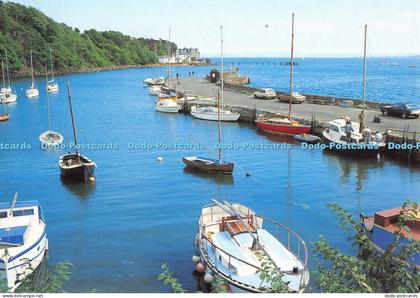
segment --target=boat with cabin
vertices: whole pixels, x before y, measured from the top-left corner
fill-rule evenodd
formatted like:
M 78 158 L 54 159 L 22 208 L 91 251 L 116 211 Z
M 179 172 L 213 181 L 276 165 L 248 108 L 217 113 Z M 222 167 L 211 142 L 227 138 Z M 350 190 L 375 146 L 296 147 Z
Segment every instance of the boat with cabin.
M 260 293 L 271 288 L 271 283 L 262 277 L 260 271 L 264 262 L 271 262 L 282 276 L 282 280 L 289 292 L 303 293 L 310 280 L 309 270 L 307 266 L 308 253 L 305 241 L 294 231 L 282 224 L 258 214 L 248 207 L 239 203 L 232 203 L 225 201 L 212 200 L 212 204 L 204 206 L 201 211 L 197 236 L 195 242 L 196 249 L 201 261 L 205 266 L 208 274 L 213 274 L 225 280 L 229 285 L 232 292 L 247 292 Z
M 96 163 L 81 154 L 78 149 L 77 135 L 76 130 L 74 119 L 72 104 L 72 100 L 70 90 L 70 84 L 68 80 L 67 85 L 68 95 L 72 126 L 73 131 L 75 148 L 76 148 L 75 153 L 70 153 L 60 156 L 59 161 L 59 167 L 61 172 L 61 176 L 66 179 L 76 180 L 86 182 L 87 180 L 94 181 L 94 172 L 96 168 Z
M 148 91 L 149 95 L 158 96 L 161 92 L 161 85 L 153 85 L 148 88 Z
M 175 101 L 168 99 L 164 99 L 166 100 L 158 100 L 156 103 L 156 110 L 160 112 L 169 113 L 178 113 L 180 109 L 180 107 Z
M 147 86 L 156 86 L 163 85 L 165 80 L 164 79 L 163 77 L 159 77 L 155 78 L 146 78 L 143 82 L 144 85 Z
M 377 212 L 372 216 L 368 216 L 360 213 L 360 221 L 363 232 L 368 236 L 369 240 L 373 243 L 374 247 L 382 255 L 392 242 L 395 236 L 394 232 L 399 232 L 401 228 L 396 224 L 402 211 L 402 208 L 394 208 Z M 414 221 L 408 221 L 404 224 L 409 228 L 409 232 L 405 230 L 401 230 L 403 237 L 399 243 L 402 244 L 406 244 L 412 241 L 420 241 L 420 208 L 419 206 Z M 404 260 L 408 261 L 413 270 L 420 271 L 420 253 L 416 253 L 411 260 Z
M 36 87 L 35 85 L 34 72 L 33 63 L 32 50 L 30 50 L 30 55 L 31 71 L 31 75 L 32 83 L 30 88 L 26 90 L 26 97 L 31 98 L 35 98 L 39 96 L 39 91 Z
M 351 121 L 348 117 L 344 117 L 331 121 L 329 120 L 327 129 L 322 132 L 322 141 L 325 146 L 325 149 L 342 153 L 361 156 L 375 156 L 386 148 L 386 144 L 383 140 L 383 135 L 380 133 L 372 134 L 371 130 L 367 128 L 363 129 L 362 133 L 359 133 L 360 127 L 360 123 Z M 352 130 L 350 139 L 346 132 L 346 125 L 351 125 Z
M 46 89 L 46 91 L 51 93 L 58 92 L 59 90 L 59 86 L 57 82 L 55 81 L 54 74 L 54 67 L 52 55 L 52 50 L 50 47 L 50 56 L 51 74 L 51 80 L 49 80 Z
M 46 224 L 42 212 L 40 204 L 36 201 L 17 201 L 17 193 L 15 193 L 12 203 L 0 203 L 0 277 L 6 281 L 8 289 L 13 292 L 22 283 L 24 279 L 36 269 L 42 261 L 48 250 L 48 241 L 46 233 Z

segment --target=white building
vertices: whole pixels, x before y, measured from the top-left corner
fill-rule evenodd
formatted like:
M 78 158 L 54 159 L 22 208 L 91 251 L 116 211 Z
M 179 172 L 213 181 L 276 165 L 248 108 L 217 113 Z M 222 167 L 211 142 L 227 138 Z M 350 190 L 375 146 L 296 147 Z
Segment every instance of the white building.
M 171 56 L 170 59 L 169 63 L 173 64 L 178 63 L 191 63 L 191 62 L 200 60 L 200 53 L 198 49 L 199 48 L 183 48 L 181 49 L 177 49 L 175 53 L 175 56 Z M 159 59 L 159 63 L 163 64 L 167 64 L 168 62 L 168 56 L 160 56 Z
M 168 62 L 168 56 L 159 56 L 159 59 L 158 60 L 160 64 L 167 64 Z M 171 56 L 169 60 L 170 65 L 171 64 L 173 64 L 177 63 L 177 60 L 175 56 Z

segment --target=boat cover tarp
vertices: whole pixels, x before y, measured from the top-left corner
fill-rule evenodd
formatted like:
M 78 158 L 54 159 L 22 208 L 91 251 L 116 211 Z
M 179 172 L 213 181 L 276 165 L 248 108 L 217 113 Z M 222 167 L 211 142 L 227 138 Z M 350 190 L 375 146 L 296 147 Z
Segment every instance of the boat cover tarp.
M 24 237 L 28 226 L 18 226 L 16 227 L 0 228 L 0 242 L 2 243 L 14 245 L 23 245 L 24 243 Z

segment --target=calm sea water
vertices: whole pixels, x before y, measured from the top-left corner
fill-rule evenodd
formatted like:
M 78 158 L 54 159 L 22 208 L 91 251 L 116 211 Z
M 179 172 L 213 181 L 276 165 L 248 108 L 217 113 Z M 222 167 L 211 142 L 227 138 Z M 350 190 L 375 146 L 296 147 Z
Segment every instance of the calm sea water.
M 298 65 L 294 67 L 294 91 L 310 94 L 335 96 L 356 99 L 362 98 L 363 58 L 348 58 L 344 59 L 330 58 L 297 58 Z M 367 58 L 366 95 L 367 100 L 390 103 L 403 102 L 420 104 L 420 57 L 406 57 L 402 58 L 391 57 L 387 58 Z M 242 58 L 238 59 L 228 58 L 226 68 L 237 65 L 240 69 L 241 73 L 249 75 L 251 79 L 251 87 L 269 87 L 278 90 L 289 91 L 289 84 L 290 66 L 270 64 L 249 64 L 245 62 L 290 61 L 290 58 Z M 217 58 L 212 60 L 219 61 Z
M 51 264 L 67 260 L 74 264 L 73 277 L 66 287 L 68 292 L 153 292 L 170 291 L 156 279 L 162 263 L 166 262 L 183 285 L 191 291 L 195 290 L 195 282 L 191 275 L 193 268 L 191 257 L 194 251 L 192 246 L 201 207 L 213 198 L 240 202 L 295 229 L 309 243 L 318 239 L 321 233 L 336 247 L 354 254 L 346 239 L 346 235 L 337 227 L 336 220 L 326 208 L 327 203 L 337 203 L 355 215 L 398 206 L 406 199 L 417 199 L 420 192 L 420 172 L 387 160 L 358 161 L 327 154 L 319 150 L 303 150 L 291 140 L 262 134 L 249 125 L 238 123 L 223 124 L 223 135 L 226 146 L 225 158 L 237 162 L 253 175 L 248 178 L 238 167 L 231 179 L 202 175 L 185 171 L 181 157 L 192 154 L 209 154 L 197 148 L 187 148 L 193 143 L 192 135 L 208 146 L 214 146 L 217 138 L 216 123 L 197 120 L 185 115 L 160 114 L 154 110 L 154 98 L 148 95 L 141 83 L 144 78 L 164 74 L 164 69 L 149 68 L 59 76 L 60 92 L 50 96 L 53 129 L 62 133 L 67 145 L 72 135 L 65 85 L 66 79 L 71 82 L 76 123 L 80 143 L 109 147 L 104 150 L 85 149 L 81 151 L 98 164 L 95 185 L 68 185 L 59 180 L 58 157 L 67 149 L 54 152 L 41 150 L 38 139 L 39 134 L 47 129 L 47 103 L 42 81 L 37 81 L 42 88 L 40 99 L 29 100 L 24 97 L 24 90 L 29 84 L 29 80 L 20 80 L 13 83 L 18 92 L 18 103 L 7 106 L 12 120 L 0 124 L 0 142 L 4 144 L 30 144 L 32 148 L 27 150 L 0 150 L 0 197 L 2 202 L 11 200 L 14 192 L 18 191 L 20 200 L 40 200 L 47 220 Z M 178 68 L 174 70 L 184 75 L 191 71 L 203 75 L 211 68 Z M 285 141 L 292 146 L 286 150 L 280 148 Z M 414 84 L 405 89 L 409 91 L 419 87 Z M 261 150 L 261 144 L 271 147 Z M 164 157 L 162 162 L 156 161 L 159 156 Z M 314 262 L 311 257 L 310 264 L 312 270 Z M 149 150 L 141 150 L 148 146 L 153 148 Z

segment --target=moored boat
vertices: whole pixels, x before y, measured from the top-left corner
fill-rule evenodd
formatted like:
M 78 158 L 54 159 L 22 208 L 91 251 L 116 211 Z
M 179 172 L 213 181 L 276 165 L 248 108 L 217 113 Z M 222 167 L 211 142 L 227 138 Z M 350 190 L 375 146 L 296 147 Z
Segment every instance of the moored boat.
M 16 193 L 12 203 L 4 203 L 0 204 L 0 214 L 3 214 L 0 218 L 0 276 L 6 280 L 8 289 L 13 292 L 23 281 L 24 279 L 36 269 L 42 261 L 48 250 L 48 242 L 46 232 L 46 226 L 39 203 L 35 201 L 29 202 L 16 202 L 17 198 Z
M 31 74 L 32 82 L 31 87 L 26 90 L 26 96 L 29 98 L 34 98 L 39 96 L 39 90 L 35 87 L 34 70 L 33 66 L 32 49 L 30 52 Z
M 96 163 L 91 160 L 85 156 L 81 155 L 78 150 L 77 134 L 76 131 L 72 106 L 72 100 L 70 90 L 70 84 L 71 83 L 67 82 L 67 86 L 69 102 L 70 112 L 71 116 L 74 139 L 75 149 L 76 147 L 75 153 L 70 153 L 60 156 L 59 161 L 59 166 L 62 177 L 73 180 L 77 180 L 85 182 L 88 180 L 94 180 L 94 172 L 96 168 Z
M 7 113 L 2 113 L 4 114 L 0 114 L 0 122 L 8 121 L 10 119 L 10 115 Z
M 152 86 L 163 85 L 164 83 L 164 78 L 160 77 L 156 78 L 146 78 L 143 82 L 144 85 L 147 86 Z
M 316 144 L 320 142 L 321 140 L 321 138 L 317 136 L 309 134 L 299 134 L 294 136 L 294 139 L 299 141 L 302 142 L 312 144 Z
M 292 103 L 297 100 L 297 93 L 293 93 L 293 69 L 294 61 L 293 63 L 294 47 L 294 12 L 292 15 L 292 23 L 291 46 L 290 71 L 289 94 L 286 98 L 288 99 L 289 105 L 288 115 L 277 115 L 270 117 L 265 117 L 265 115 L 259 115 L 255 121 L 256 125 L 261 129 L 268 132 L 283 134 L 294 135 L 308 134 L 311 130 L 311 126 L 301 124 L 299 121 L 295 120 L 291 117 Z M 299 101 L 303 99 L 300 97 Z
M 255 121 L 256 124 L 261 130 L 274 133 L 293 135 L 309 134 L 311 131 L 311 126 L 307 125 L 303 125 L 299 123 L 299 121 L 294 120 L 285 115 L 276 115 L 268 117 L 264 114 L 260 114 Z
M 51 75 L 52 79 L 47 82 L 47 84 L 46 91 L 50 93 L 54 93 L 59 91 L 59 86 L 57 82 L 55 80 L 54 75 L 54 71 L 52 54 L 52 50 L 50 47 L 50 59 L 51 71 Z
M 178 113 L 180 109 L 180 106 L 174 101 L 169 99 L 165 99 L 163 100 L 158 100 L 156 103 L 156 110 L 160 112 L 169 113 Z
M 387 146 L 383 141 L 383 136 L 379 133 L 372 135 L 372 133 L 368 128 L 364 129 L 362 133 L 359 133 L 360 123 L 350 121 L 347 119 L 341 118 L 328 122 L 328 128 L 322 132 L 322 140 L 326 150 L 330 150 L 346 154 L 361 156 L 362 157 L 375 156 L 383 150 Z M 351 135 L 347 135 L 346 130 L 346 125 L 351 125 L 352 130 Z
M 150 86 L 148 89 L 149 95 L 158 96 L 161 92 L 161 86 L 159 85 L 153 85 L 155 86 Z
M 235 113 L 221 108 L 219 112 L 217 107 L 206 106 L 202 107 L 191 106 L 190 114 L 194 117 L 198 119 L 213 121 L 218 121 L 220 117 L 220 121 L 229 122 L 233 122 L 237 121 L 240 117 L 240 113 Z
M 401 231 L 403 233 L 403 237 L 399 242 L 399 244 L 406 244 L 412 241 L 420 241 L 420 207 L 419 207 L 415 220 L 406 222 L 405 225 L 409 228 L 410 232 L 403 230 L 396 224 L 403 208 L 396 208 L 380 211 L 375 213 L 374 216 L 367 216 L 360 213 L 361 226 L 364 232 L 372 243 L 377 251 L 382 254 L 392 243 L 395 236 L 395 232 Z M 420 271 L 420 253 L 416 253 L 411 260 L 407 260 L 415 270 Z
M 48 91 L 46 95 L 47 100 L 48 122 L 48 130 L 44 132 L 39 136 L 39 140 L 41 144 L 41 148 L 44 149 L 57 149 L 62 143 L 64 139 L 62 135 L 59 133 L 51 130 L 51 117 L 50 104 Z M 47 72 L 46 73 L 46 83 L 48 86 L 48 81 Z
M 199 225 L 195 243 L 197 251 L 209 274 L 213 274 L 225 280 L 229 285 L 232 292 L 253 292 L 258 293 L 271 288 L 270 282 L 262 277 L 260 272 L 263 262 L 270 262 L 281 272 L 284 283 L 290 292 L 304 292 L 310 278 L 309 271 L 307 267 L 308 254 L 306 245 L 302 238 L 289 228 L 273 220 L 258 214 L 253 210 L 239 203 L 221 202 L 212 199 L 213 203 L 202 208 L 199 220 Z M 277 231 L 277 236 L 273 235 L 270 231 Z M 284 243 L 279 239 L 285 239 Z
M 231 174 L 234 169 L 234 162 L 226 162 L 222 160 L 208 158 L 204 157 L 193 156 L 183 157 L 183 161 L 189 168 L 204 172 L 207 172 L 223 174 Z
M 6 67 L 6 76 L 5 74 L 4 63 L 2 60 L 2 86 L 0 89 L 0 103 L 13 103 L 17 101 L 17 97 L 16 93 L 12 88 L 10 82 L 10 78 L 8 64 L 8 60 L 7 49 L 5 49 L 5 57 L 6 63 L 5 61 Z M 6 77 L 7 79 L 7 85 L 6 82 Z

